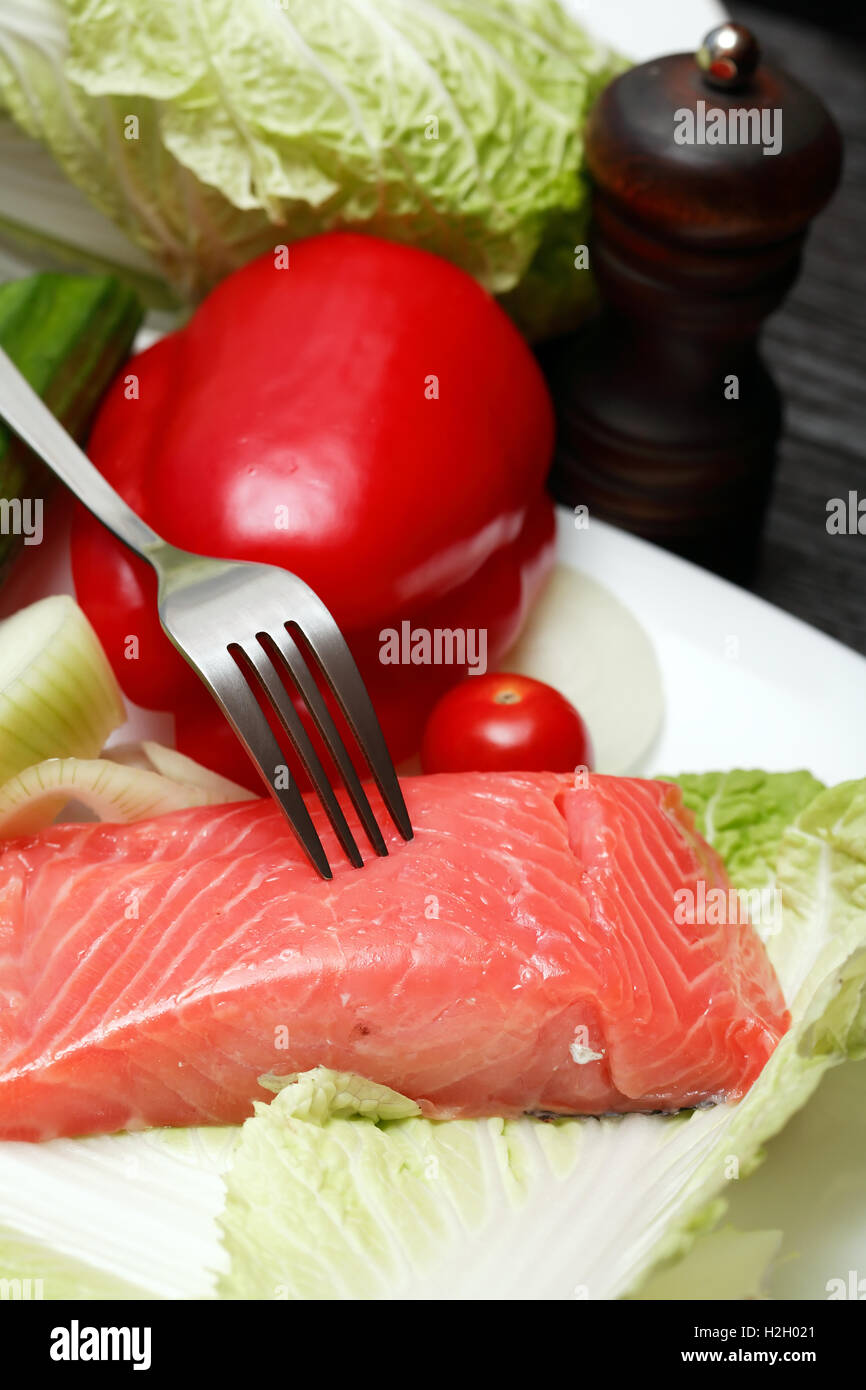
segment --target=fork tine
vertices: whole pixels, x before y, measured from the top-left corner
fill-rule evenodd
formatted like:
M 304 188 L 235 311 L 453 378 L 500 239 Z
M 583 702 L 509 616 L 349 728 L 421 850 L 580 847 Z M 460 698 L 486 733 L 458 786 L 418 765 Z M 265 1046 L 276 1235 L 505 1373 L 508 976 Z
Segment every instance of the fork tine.
M 286 625 L 292 636 L 297 633 L 310 649 L 341 708 L 369 765 L 392 819 L 405 840 L 413 839 L 413 830 L 395 769 L 370 698 L 350 650 L 330 613 L 317 595 L 310 591 L 311 602 L 305 604 L 304 626 L 293 620 Z
M 264 690 L 294 748 L 301 760 L 322 802 L 337 836 L 353 866 L 359 869 L 363 864 L 363 859 L 332 787 L 288 693 L 279 678 L 272 660 L 260 642 L 258 650 L 250 651 L 242 647 L 236 648 L 251 668 L 253 676 Z
M 304 701 L 339 770 L 371 845 L 378 855 L 385 856 L 388 852 L 382 833 L 353 764 L 322 696 L 311 675 L 300 651 L 286 634 L 278 641 L 273 635 L 263 633 L 260 638 L 274 661 L 279 660 L 288 671 Z
M 234 730 L 284 814 L 313 865 L 324 878 L 331 879 L 333 875 L 324 849 L 295 780 L 287 773 L 288 786 L 276 787 L 274 777 L 265 769 L 285 766 L 284 755 L 241 670 L 226 649 L 217 661 L 210 659 L 207 670 L 200 666 L 196 668 Z

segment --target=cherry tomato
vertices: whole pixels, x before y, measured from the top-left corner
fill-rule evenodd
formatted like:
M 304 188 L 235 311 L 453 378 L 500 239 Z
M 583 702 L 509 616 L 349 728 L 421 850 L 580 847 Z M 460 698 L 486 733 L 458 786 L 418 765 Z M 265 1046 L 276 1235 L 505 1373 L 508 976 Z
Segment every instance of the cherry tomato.
M 469 677 L 445 694 L 435 706 L 425 727 L 421 755 L 424 772 L 485 771 L 570 771 L 579 766 L 592 767 L 593 751 L 586 725 L 575 707 L 551 686 L 523 675 L 495 672 Z

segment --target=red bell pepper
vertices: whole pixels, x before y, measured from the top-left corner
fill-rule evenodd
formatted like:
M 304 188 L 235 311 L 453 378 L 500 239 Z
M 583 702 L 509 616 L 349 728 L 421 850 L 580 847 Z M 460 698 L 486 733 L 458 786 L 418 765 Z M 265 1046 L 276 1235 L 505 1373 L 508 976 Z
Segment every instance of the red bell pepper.
M 185 324 L 127 363 L 104 400 L 90 438 L 89 456 L 129 503 L 171 543 L 206 555 L 271 562 L 300 574 L 328 605 L 352 645 L 396 760 L 416 752 L 427 713 L 442 691 L 464 675 L 467 667 L 381 664 L 381 632 L 408 620 L 414 628 L 487 629 L 489 663 L 511 644 L 552 562 L 553 516 L 543 487 L 552 448 L 552 412 L 543 379 L 527 346 L 499 307 L 468 275 L 429 253 L 357 234 L 335 233 L 292 244 L 288 252 L 265 255 L 228 276 Z M 155 581 L 149 569 L 81 509 L 73 528 L 72 561 L 76 590 L 127 695 L 140 706 L 175 711 L 180 748 L 247 781 L 249 769 L 204 689 L 164 636 L 157 620 Z

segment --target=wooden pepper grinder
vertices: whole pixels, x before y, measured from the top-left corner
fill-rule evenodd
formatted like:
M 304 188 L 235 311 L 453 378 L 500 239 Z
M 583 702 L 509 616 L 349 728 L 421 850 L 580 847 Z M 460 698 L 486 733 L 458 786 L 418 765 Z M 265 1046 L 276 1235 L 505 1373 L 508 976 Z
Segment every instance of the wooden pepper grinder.
M 730 22 L 710 32 L 697 55 L 677 54 L 632 68 L 605 88 L 591 112 L 586 133 L 586 158 L 595 189 L 589 256 L 604 301 L 601 315 L 583 331 L 550 345 L 542 355 L 558 408 L 558 444 L 551 484 L 554 495 L 735 578 L 748 577 L 769 490 L 781 417 L 779 394 L 757 350 L 761 322 L 778 306 L 795 280 L 808 223 L 830 198 L 841 170 L 841 135 L 822 102 L 792 77 L 763 64 L 751 33 Z

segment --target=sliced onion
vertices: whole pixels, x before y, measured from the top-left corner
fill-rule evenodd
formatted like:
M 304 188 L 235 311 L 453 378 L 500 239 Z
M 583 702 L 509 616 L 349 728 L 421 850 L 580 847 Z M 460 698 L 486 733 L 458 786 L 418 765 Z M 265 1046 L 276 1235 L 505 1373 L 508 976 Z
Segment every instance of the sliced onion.
M 111 731 L 124 722 L 126 716 L 121 693 L 98 639 L 80 607 L 66 594 L 40 600 L 0 622 L 0 782 L 48 757 L 95 758 Z
M 176 750 L 146 739 L 142 744 L 141 748 L 151 766 L 160 774 L 172 780 L 212 792 L 214 801 L 227 802 L 255 799 L 255 794 L 248 789 L 216 773 Z
M 598 772 L 620 775 L 639 772 L 661 725 L 664 712 L 664 694 L 659 664 L 649 637 L 633 614 L 605 587 L 567 565 L 556 566 L 515 647 L 500 663 L 501 670 L 526 674 L 554 686 L 573 703 L 587 722 L 595 753 L 595 767 Z
M 191 807 L 254 798 L 246 789 L 238 788 L 238 795 L 226 796 L 221 788 L 217 790 L 175 781 L 158 773 L 104 759 L 53 758 L 28 767 L 0 786 L 0 835 L 4 838 L 35 833 L 49 825 L 73 802 L 100 820 L 116 823 L 132 822 Z

